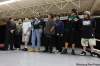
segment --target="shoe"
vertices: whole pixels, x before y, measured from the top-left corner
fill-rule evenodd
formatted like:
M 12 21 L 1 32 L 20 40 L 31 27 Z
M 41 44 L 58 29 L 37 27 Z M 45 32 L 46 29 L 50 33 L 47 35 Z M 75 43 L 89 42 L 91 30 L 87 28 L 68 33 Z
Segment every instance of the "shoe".
M 13 51 L 14 50 L 16 49 L 9 49 Z
M 97 57 L 98 55 L 98 54 L 94 52 L 89 53 L 92 55 L 90 56 Z
M 31 52 L 35 52 L 36 51 L 32 48 L 31 48 L 27 51 Z
M 84 52 L 83 50 L 80 55 L 83 56 L 87 55 L 86 54 L 85 50 Z
M 60 53 L 57 49 L 56 51 L 54 51 L 55 54 Z
M 45 50 L 43 51 L 44 53 L 49 52 L 48 50 Z
M 29 51 L 28 50 L 27 48 L 25 48 L 21 50 L 25 51 Z
M 39 52 L 41 50 L 37 48 L 36 47 L 35 52 Z
M 71 53 L 73 55 L 75 55 L 75 51 L 73 49 Z
M 99 59 L 100 58 L 100 54 L 98 54 Z
M 55 52 L 49 51 L 49 53 L 53 53 Z
M 67 49 L 65 49 L 60 53 L 63 54 L 68 54 Z
M 20 48 L 17 48 L 14 50 L 19 51 L 20 51 Z

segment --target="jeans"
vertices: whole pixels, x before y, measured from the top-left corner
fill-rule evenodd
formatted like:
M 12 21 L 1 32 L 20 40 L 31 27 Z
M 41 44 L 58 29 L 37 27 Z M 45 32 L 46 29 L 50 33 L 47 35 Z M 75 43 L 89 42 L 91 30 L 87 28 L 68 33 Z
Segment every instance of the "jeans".
M 41 42 L 42 29 L 35 29 L 33 30 L 32 31 L 32 41 L 31 39 L 32 43 L 32 48 L 40 48 Z

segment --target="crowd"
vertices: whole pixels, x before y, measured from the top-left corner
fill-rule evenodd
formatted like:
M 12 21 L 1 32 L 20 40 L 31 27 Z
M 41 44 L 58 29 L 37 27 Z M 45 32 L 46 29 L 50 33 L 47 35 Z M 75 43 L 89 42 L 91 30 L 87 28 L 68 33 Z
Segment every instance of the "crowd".
M 54 47 L 56 48 L 56 52 L 59 53 L 64 54 L 68 54 L 67 49 L 68 51 L 68 47 L 70 44 L 72 49 L 71 54 L 73 55 L 77 54 L 75 52 L 75 47 L 78 43 L 76 42 L 79 40 L 78 38 L 80 34 L 81 39 L 80 43 L 83 48 L 81 49 L 83 49 L 81 53 L 79 54 L 82 55 L 86 55 L 87 52 L 87 47 L 90 46 L 90 49 L 88 49 L 89 53 L 90 51 L 91 56 L 94 56 L 95 54 L 94 50 L 94 46 L 96 46 L 95 34 L 96 20 L 91 17 L 91 13 L 89 11 L 85 11 L 82 15 L 83 16 L 79 16 L 76 9 L 72 9 L 71 13 L 68 15 L 68 19 L 64 22 L 60 20 L 60 16 L 51 14 L 48 15 L 48 19 L 46 21 L 42 18 L 38 17 L 34 18 L 15 19 L 9 18 L 8 22 L 7 20 L 6 31 L 6 39 L 5 41 L 6 47 L 5 47 L 8 51 L 8 49 L 12 50 L 16 49 L 20 50 L 21 48 L 21 42 L 25 43 L 24 44 L 24 48 L 22 50 L 24 51 L 37 52 L 41 51 L 41 45 L 42 43 L 45 49 L 43 52 L 45 52 L 54 53 L 53 48 Z M 28 46 L 28 44 L 29 42 L 31 38 L 31 42 L 32 44 L 30 49 Z

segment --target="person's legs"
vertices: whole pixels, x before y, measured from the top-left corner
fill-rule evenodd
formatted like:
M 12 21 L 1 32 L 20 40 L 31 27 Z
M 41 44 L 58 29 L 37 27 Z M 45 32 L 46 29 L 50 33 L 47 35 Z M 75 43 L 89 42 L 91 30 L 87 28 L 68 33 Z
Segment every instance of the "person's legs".
M 49 44 L 50 46 L 49 42 L 49 39 L 46 35 L 45 37 L 45 48 L 44 52 L 48 52 L 49 50 Z
M 29 50 L 28 49 L 28 45 L 30 34 L 30 32 L 29 32 L 25 35 L 24 36 L 25 45 L 24 50 L 25 51 Z
M 91 50 L 89 51 L 91 51 L 91 55 L 94 56 L 95 54 L 94 50 L 94 46 L 96 46 L 96 40 L 94 38 L 90 38 L 89 41 L 89 45 Z
M 41 33 L 42 35 L 41 30 L 40 32 L 37 28 L 36 32 L 37 44 L 36 48 L 38 52 L 39 48 L 40 50 L 41 42 Z
M 55 44 L 57 50 L 60 52 L 62 51 L 62 47 L 63 41 L 63 36 L 57 36 L 56 39 L 56 44 L 55 42 L 56 46 Z
M 13 37 L 15 38 L 14 41 L 14 48 L 17 49 L 18 40 L 18 36 L 16 35 Z
M 81 42 L 83 49 L 80 55 L 86 55 L 86 47 L 87 47 L 89 42 L 88 39 L 86 39 L 82 38 L 81 41 Z
M 31 40 L 32 44 L 32 48 L 29 50 L 30 52 L 34 51 L 34 48 L 36 48 L 36 30 L 33 30 L 32 33 Z
M 65 45 L 63 49 L 62 50 L 61 54 L 67 54 L 68 53 L 67 50 L 68 46 L 68 42 L 65 42 Z
M 68 53 L 67 50 L 69 44 L 70 36 L 69 30 L 68 32 L 64 32 L 64 42 L 65 42 L 63 50 L 62 48 L 62 53 L 60 54 L 67 54 Z
M 55 44 L 56 50 L 59 50 L 59 36 L 58 35 L 54 36 L 56 37 L 56 41 L 55 39 L 56 43 Z
M 17 41 L 15 42 L 17 42 L 16 47 L 18 49 L 20 49 L 20 39 L 21 41 L 20 36 L 18 33 L 17 37 Z
M 90 40 L 89 38 L 89 43 L 91 50 L 91 52 L 94 51 L 94 46 L 96 46 L 96 39 L 92 38 Z
M 14 46 L 16 49 L 20 49 L 20 35 L 18 34 L 14 36 L 15 40 L 14 38 Z
M 54 35 L 50 35 L 49 39 L 48 37 L 48 43 L 49 45 L 48 46 L 50 47 L 48 48 L 50 53 L 52 53 L 54 44 L 55 38 L 54 40 Z
M 18 42 L 19 40 L 17 48 L 18 47 L 20 50 L 21 46 L 21 38 L 20 37 L 21 35 L 19 33 L 18 38 Z
M 71 48 L 72 50 L 71 54 L 74 55 L 75 55 L 75 46 L 77 42 L 76 39 L 77 39 L 76 36 L 77 36 L 76 31 L 71 31 L 70 34 L 70 42 L 72 47 Z
M 22 42 L 25 43 L 25 36 L 23 31 L 22 34 Z
M 72 50 L 71 54 L 74 55 L 75 55 L 75 43 L 73 43 L 72 46 Z
M 8 47 L 10 43 L 9 41 L 10 39 L 9 33 L 6 33 L 5 40 L 5 50 L 8 50 Z
M 13 34 L 10 34 L 10 41 L 9 39 L 10 43 L 10 50 L 13 50 L 14 40 Z

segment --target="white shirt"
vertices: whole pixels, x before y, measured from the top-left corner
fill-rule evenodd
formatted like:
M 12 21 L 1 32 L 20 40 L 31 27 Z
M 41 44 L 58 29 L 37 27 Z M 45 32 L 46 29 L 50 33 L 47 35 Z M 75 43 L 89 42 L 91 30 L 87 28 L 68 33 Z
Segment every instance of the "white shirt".
M 31 28 L 31 22 L 24 22 L 22 26 L 23 32 L 24 33 L 28 33 L 26 32 L 30 29 L 28 28 Z
M 89 20 L 85 21 L 83 21 L 83 25 L 86 26 L 91 25 L 91 21 Z

